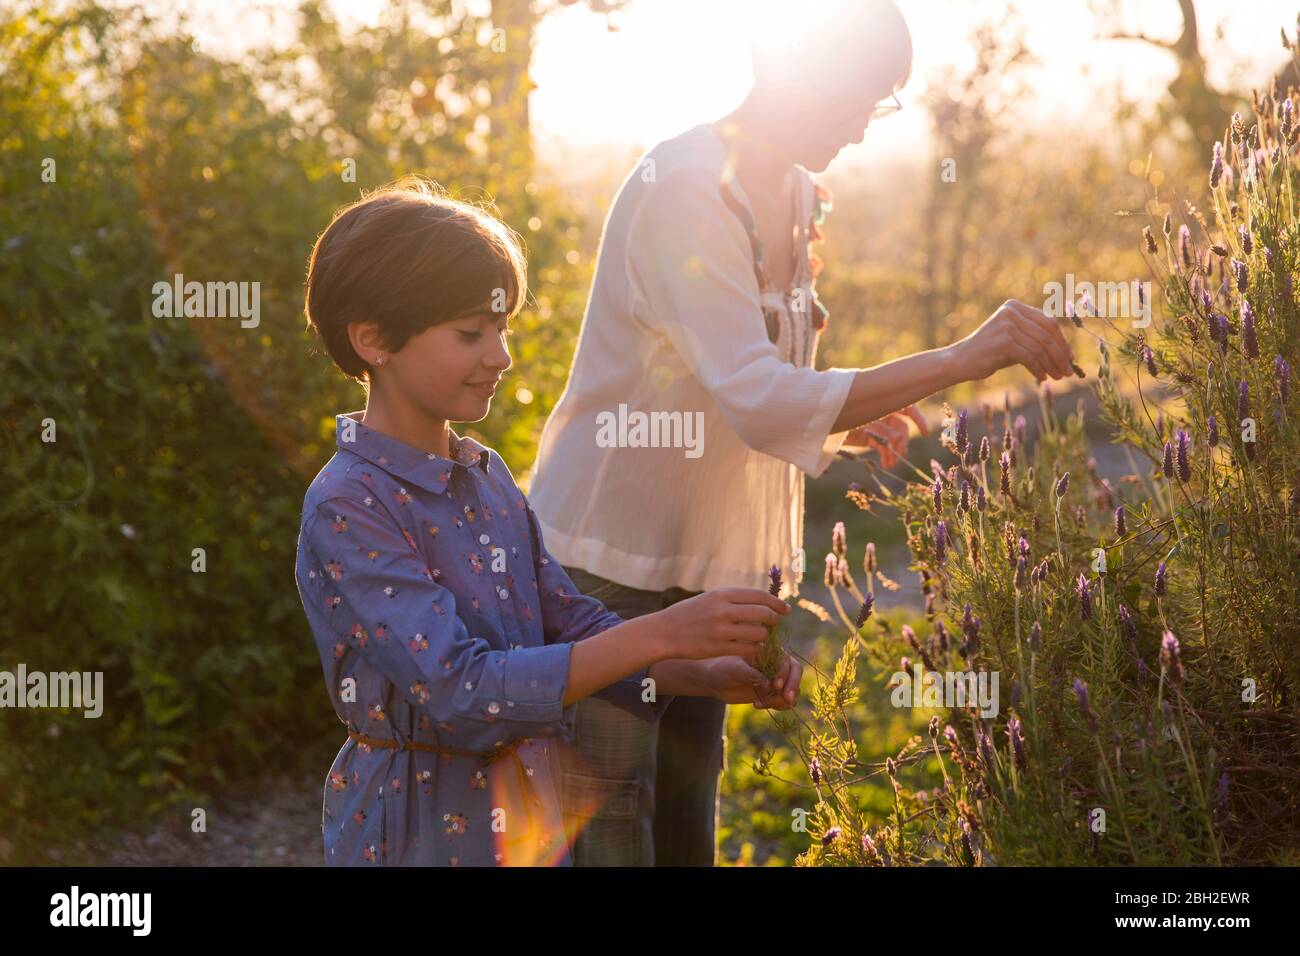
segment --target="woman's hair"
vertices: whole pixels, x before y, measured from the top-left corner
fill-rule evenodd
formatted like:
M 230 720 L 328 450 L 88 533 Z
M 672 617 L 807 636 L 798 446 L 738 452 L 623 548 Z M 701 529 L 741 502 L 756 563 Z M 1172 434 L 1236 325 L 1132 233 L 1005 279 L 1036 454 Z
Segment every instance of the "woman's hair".
M 487 209 L 450 198 L 438 186 L 417 177 L 408 177 L 370 192 L 337 212 L 312 249 L 306 285 L 306 312 L 308 324 L 317 330 L 335 364 L 347 375 L 366 382 L 371 368 L 353 349 L 346 329 L 351 322 L 372 321 L 378 325 L 384 346 L 391 351 L 400 350 L 411 337 L 434 325 L 486 310 L 513 317 L 522 306 L 527 293 L 526 259 L 518 235 Z
M 902 87 L 910 76 L 912 65 L 911 33 L 893 0 L 803 0 L 796 4 L 760 3 L 751 24 L 750 42 L 752 63 L 756 85 L 776 88 L 806 84 L 862 83 L 871 85 L 888 84 L 894 91 Z

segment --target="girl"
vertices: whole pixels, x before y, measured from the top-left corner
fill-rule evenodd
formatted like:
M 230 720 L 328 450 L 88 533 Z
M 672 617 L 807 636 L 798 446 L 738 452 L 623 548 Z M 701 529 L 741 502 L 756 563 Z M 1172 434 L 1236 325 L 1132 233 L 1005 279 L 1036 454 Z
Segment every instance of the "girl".
M 328 773 L 323 802 L 324 853 L 327 865 L 523 865 L 572 863 L 557 791 L 559 757 L 577 700 L 595 694 L 653 722 L 677 693 L 783 709 L 794 705 L 801 668 L 787 658 L 770 683 L 749 666 L 768 630 L 789 608 L 767 592 L 738 588 L 711 591 L 627 623 L 578 590 L 546 549 L 530 505 L 497 453 L 450 430 L 447 422 L 483 420 L 501 376 L 512 364 L 503 339 L 526 294 L 525 261 L 512 231 L 483 211 L 445 197 L 420 180 L 408 180 L 379 190 L 339 212 L 315 244 L 307 278 L 306 314 L 339 369 L 367 385 L 366 411 L 337 416 L 337 452 L 314 479 L 305 495 L 296 572 L 299 592 L 320 653 L 328 692 L 349 735 Z

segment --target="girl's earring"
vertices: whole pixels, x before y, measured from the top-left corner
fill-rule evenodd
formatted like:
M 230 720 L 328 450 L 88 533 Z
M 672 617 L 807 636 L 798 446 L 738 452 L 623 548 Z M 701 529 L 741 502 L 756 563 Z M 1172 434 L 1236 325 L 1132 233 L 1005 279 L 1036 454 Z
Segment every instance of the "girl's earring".
M 375 364 L 378 366 L 383 365 L 386 361 L 386 356 L 381 356 L 376 359 Z

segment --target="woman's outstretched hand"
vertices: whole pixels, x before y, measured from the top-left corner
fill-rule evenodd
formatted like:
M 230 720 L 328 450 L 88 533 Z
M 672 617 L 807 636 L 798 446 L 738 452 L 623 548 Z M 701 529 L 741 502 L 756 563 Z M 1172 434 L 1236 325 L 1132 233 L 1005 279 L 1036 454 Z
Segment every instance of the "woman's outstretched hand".
M 844 444 L 848 446 L 869 448 L 878 451 L 883 468 L 892 468 L 906 453 L 910 437 L 908 425 L 909 420 L 916 424 L 922 436 L 929 435 L 929 430 L 923 415 L 916 405 L 909 405 L 898 412 L 892 413 L 866 425 L 851 429 L 846 437 Z
M 700 676 L 706 687 L 713 696 L 729 704 L 750 704 L 759 709 L 787 710 L 793 708 L 798 698 L 799 685 L 803 667 L 786 654 L 773 678 L 769 680 L 739 656 L 720 657 L 700 662 Z
M 985 378 L 1002 369 L 1016 364 L 1023 365 L 1040 383 L 1046 378 L 1060 379 L 1073 374 L 1074 355 L 1056 320 L 1046 315 L 1042 310 L 1015 300 L 1007 300 L 975 331 L 955 345 L 964 376 L 968 380 Z

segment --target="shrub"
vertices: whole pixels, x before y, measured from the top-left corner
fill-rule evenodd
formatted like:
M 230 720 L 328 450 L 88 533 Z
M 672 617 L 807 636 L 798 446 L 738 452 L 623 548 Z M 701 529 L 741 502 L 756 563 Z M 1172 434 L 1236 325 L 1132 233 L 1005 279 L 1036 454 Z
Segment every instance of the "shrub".
M 898 508 L 926 597 L 926 627 L 897 634 L 872 622 L 865 638 L 842 605 L 866 598 L 848 573 L 842 537 L 828 557 L 827 582 L 847 637 L 836 671 L 817 683 L 808 730 L 791 740 L 819 794 L 800 865 L 1232 864 L 1300 862 L 1300 653 L 1300 560 L 1300 441 L 1292 376 L 1300 324 L 1294 284 L 1300 268 L 1295 172 L 1296 98 L 1257 94 L 1251 121 L 1237 115 L 1211 158 L 1209 219 L 1189 203 L 1183 224 L 1166 219 L 1143 230 L 1141 243 L 1162 290 L 1164 315 L 1149 328 L 1123 328 L 1081 307 L 1078 322 L 1095 335 L 1100 358 L 1095 390 L 1115 440 L 1150 462 L 1113 487 L 1089 460 L 1082 410 L 1061 418 L 1044 387 L 1036 441 L 1007 408 L 998 431 L 989 413 L 979 442 L 966 412 L 952 417 L 944 440 L 954 462 L 935 463 L 898 495 L 877 498 Z M 882 768 L 864 761 L 845 712 L 858 693 L 855 662 L 862 647 L 887 659 L 902 653 L 894 680 L 905 689 L 925 671 L 996 674 L 1006 694 L 994 716 L 950 702 Z M 882 818 L 862 812 L 854 787 L 883 773 L 894 791 L 893 809 Z M 912 774 L 938 782 L 933 794 L 900 783 Z

